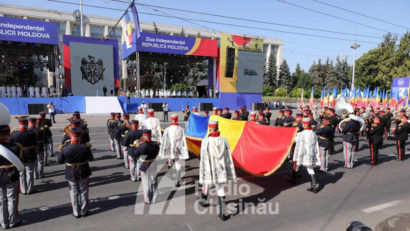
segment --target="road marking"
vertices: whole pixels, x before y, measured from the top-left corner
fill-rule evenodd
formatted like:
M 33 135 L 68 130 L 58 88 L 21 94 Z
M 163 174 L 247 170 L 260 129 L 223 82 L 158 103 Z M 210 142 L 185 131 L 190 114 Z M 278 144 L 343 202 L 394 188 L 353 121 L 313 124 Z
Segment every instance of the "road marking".
M 396 200 L 394 201 L 393 201 L 385 203 L 371 207 L 367 208 L 368 209 L 363 209 L 362 212 L 367 213 L 371 213 L 381 210 L 391 207 L 392 207 L 400 203 L 400 200 Z
M 192 227 L 188 224 L 186 222 L 187 227 L 192 231 L 193 231 Z

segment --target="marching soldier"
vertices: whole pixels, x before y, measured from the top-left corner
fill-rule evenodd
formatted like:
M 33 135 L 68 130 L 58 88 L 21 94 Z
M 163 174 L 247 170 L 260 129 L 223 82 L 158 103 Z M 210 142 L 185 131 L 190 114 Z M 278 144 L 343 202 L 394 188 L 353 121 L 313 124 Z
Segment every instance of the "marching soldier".
M 186 105 L 184 112 L 183 110 L 184 116 L 184 121 L 188 121 L 189 117 L 191 113 L 190 108 L 189 110 L 189 105 Z
M 134 119 L 131 123 L 131 131 L 127 133 L 124 139 L 124 145 L 125 145 L 127 149 L 127 153 L 129 153 L 131 148 L 139 144 L 139 141 L 142 135 L 142 130 L 138 129 L 139 121 Z M 139 169 L 140 163 L 138 162 L 138 158 L 135 158 L 130 155 L 128 155 L 129 162 L 130 176 L 130 180 L 135 182 L 135 181 L 139 180 Z
M 230 119 L 232 118 L 232 114 L 229 112 L 229 108 L 227 107 L 226 107 L 222 115 L 223 118 Z
M 256 123 L 257 122 L 256 113 L 255 111 L 251 111 L 250 114 L 250 120 L 251 122 L 255 122 Z
M 69 188 L 73 212 L 73 216 L 77 218 L 81 216 L 86 217 L 88 214 L 88 207 L 89 177 L 91 174 L 91 170 L 88 161 L 93 160 L 93 156 L 90 147 L 85 144 L 80 143 L 81 136 L 83 132 L 82 128 L 76 127 L 71 129 L 71 142 L 63 147 L 61 153 L 58 157 L 58 162 L 61 164 L 66 163 L 65 173 L 65 177 L 69 184 Z
M 275 118 L 274 126 L 278 127 L 282 127 L 283 125 L 283 121 L 285 117 L 284 112 L 281 108 L 279 111 L 279 115 Z
M 405 143 L 408 138 L 408 135 L 410 131 L 410 125 L 407 121 L 409 117 L 406 115 L 402 115 L 401 118 L 401 123 L 397 125 L 398 126 L 394 129 L 394 133 L 395 135 L 397 148 L 398 160 L 404 160 L 405 154 Z
M 87 130 L 88 133 L 88 124 L 86 120 L 81 118 L 80 112 L 78 111 L 74 111 L 72 119 L 79 119 L 81 122 L 81 127 L 86 128 Z
M 386 112 L 385 116 L 387 117 L 386 132 L 385 140 L 386 138 L 386 141 L 388 136 L 389 136 L 391 128 L 391 126 L 393 115 L 391 112 L 391 110 L 388 106 L 388 108 L 386 108 Z
M 377 114 L 374 119 L 372 124 L 366 128 L 366 131 L 368 138 L 370 148 L 371 160 L 371 165 L 375 165 L 378 163 L 379 149 L 381 147 L 383 138 L 384 128 L 383 123 L 382 125 L 381 120 L 380 113 L 378 117 Z
M 63 145 L 71 140 L 71 128 L 77 127 L 83 129 L 83 134 L 82 134 L 80 142 L 84 144 L 86 144 L 90 142 L 90 139 L 89 134 L 85 128 L 83 124 L 83 126 L 81 126 L 81 121 L 77 119 L 71 120 L 70 127 L 65 129 L 63 139 L 61 143 Z M 59 149 L 61 148 L 60 146 Z
M 54 155 L 53 148 L 53 144 L 52 133 L 50 129 L 52 127 L 52 123 L 51 119 L 47 119 L 46 117 L 46 113 L 44 112 L 40 112 L 39 114 L 42 119 L 42 127 L 45 134 L 44 142 L 45 156 L 45 164 L 48 165 L 48 157 L 53 157 Z
M 239 112 L 239 116 L 242 121 L 248 121 L 248 115 L 245 110 L 245 107 L 241 107 Z
M 193 107 L 193 109 L 192 113 L 198 115 L 199 115 L 199 113 L 197 109 L 197 107 Z
M 302 113 L 297 113 L 296 115 L 296 119 L 294 123 L 293 122 L 292 127 L 296 127 L 298 128 L 298 132 L 299 132 L 303 131 L 303 127 L 302 123 L 303 115 Z
M 271 111 L 270 113 L 270 108 L 267 106 L 265 109 L 264 113 L 266 122 L 267 122 L 267 125 L 270 125 L 270 119 L 272 115 Z
M 222 110 L 223 109 L 219 108 L 217 110 L 217 115 L 221 117 L 224 116 L 222 114 Z
M 20 176 L 20 187 L 21 193 L 25 194 L 29 194 L 33 191 L 34 181 L 34 166 L 36 161 L 37 155 L 37 137 L 36 133 L 32 130 L 28 130 L 28 118 L 20 118 L 18 122 L 19 123 L 19 127 L 18 131 L 14 131 L 10 136 L 10 143 L 21 144 L 22 148 L 22 161 L 24 165 L 24 170 Z
M 5 229 L 10 228 L 17 227 L 21 222 L 18 217 L 18 207 L 19 199 L 18 201 L 19 193 L 18 189 L 19 187 L 19 172 L 15 166 L 6 158 L 0 155 L 0 196 L 1 200 L 0 207 L 0 225 Z M 9 142 L 10 134 L 10 129 L 8 125 L 0 125 L 0 144 L 9 150 L 17 157 L 21 159 L 23 158 L 23 154 L 22 145 L 19 143 L 15 143 Z M 18 134 L 19 138 L 23 138 L 24 134 L 19 132 L 15 136 Z M 31 133 L 25 133 L 27 134 L 31 134 L 34 141 L 35 141 L 35 135 Z M 24 128 L 27 129 L 27 122 Z M 22 128 L 23 126 L 19 126 Z
M 405 109 L 401 109 L 400 111 L 400 115 L 395 118 L 396 128 L 401 122 L 402 124 L 402 119 L 405 114 L 406 110 Z
M 154 111 L 153 109 L 149 109 L 148 111 L 148 115 L 149 115 L 145 122 L 145 128 L 149 130 L 151 130 L 152 134 L 151 135 L 152 140 L 155 141 L 159 142 L 161 139 L 162 134 L 161 131 L 160 123 L 159 119 L 154 116 Z
M 136 118 L 134 119 L 139 121 L 139 128 L 140 130 L 144 129 L 144 124 L 146 119 L 146 115 L 144 113 L 142 108 L 140 106 L 138 109 L 138 114 L 134 117 Z
M 125 137 L 127 133 L 131 130 L 131 124 L 129 120 L 129 115 L 128 113 L 124 113 L 123 117 L 124 121 L 123 122 L 120 126 L 121 140 L 121 146 L 123 154 L 124 162 L 124 166 L 127 170 L 129 167 L 129 161 L 127 153 L 127 147 L 125 144 Z
M 267 125 L 267 126 L 269 125 L 267 121 L 266 121 L 264 116 L 266 115 L 262 113 L 261 112 L 258 116 L 258 121 L 256 122 L 262 125 Z
M 239 111 L 235 110 L 234 113 L 233 118 L 232 116 L 232 120 L 241 120 L 239 116 Z
M 115 121 L 113 122 L 114 138 L 114 142 L 116 154 L 116 158 L 119 159 L 121 158 L 121 153 L 122 151 L 120 146 L 121 136 L 120 126 L 123 122 L 121 119 L 121 113 L 116 113 L 115 116 Z
M 36 127 L 37 118 L 29 118 L 29 130 L 31 130 L 36 134 L 37 138 L 36 152 L 37 156 L 35 161 L 34 170 L 34 177 L 35 179 L 39 179 L 43 178 L 44 168 L 44 143 L 43 145 L 44 139 L 44 134 L 40 127 Z
M 328 115 L 330 119 L 330 124 L 338 133 L 340 128 L 338 128 L 339 120 L 337 117 L 335 113 L 335 109 L 330 107 L 329 109 L 328 107 Z M 329 154 L 333 154 L 334 152 L 334 135 L 330 140 L 330 150 Z
M 328 172 L 329 154 L 330 145 L 329 141 L 334 135 L 335 130 L 330 126 L 330 118 L 328 117 L 323 117 L 322 119 L 322 123 L 316 131 L 316 135 L 318 136 L 319 150 L 321 165 L 320 170 L 324 172 Z
M 227 219 L 225 208 L 226 199 L 223 185 L 232 180 L 236 180 L 236 175 L 232 158 L 227 140 L 223 137 L 220 136 L 220 132 L 218 130 L 218 121 L 211 121 L 209 123 L 209 136 L 203 139 L 201 146 L 200 162 L 199 183 L 203 185 L 201 197 L 197 202 L 202 206 L 207 206 L 208 191 L 214 184 L 218 196 L 219 206 L 219 216 L 222 221 Z
M 158 143 L 151 140 L 151 130 L 143 130 L 143 135 L 141 139 L 140 144 L 136 147 L 131 148 L 129 155 L 130 155 L 134 158 L 138 158 L 141 163 L 140 169 L 141 179 L 143 186 L 144 203 L 148 204 L 155 203 L 156 198 L 157 194 L 157 168 L 155 160 L 157 156 L 159 151 L 159 147 Z
M 353 168 L 354 160 L 354 153 L 353 146 L 356 140 L 356 134 L 360 132 L 360 128 L 361 126 L 359 122 L 349 119 L 346 123 L 342 130 L 343 136 L 343 146 L 345 162 L 345 168 L 349 168 L 349 169 Z
M 159 154 L 162 159 L 174 160 L 175 164 L 175 169 L 176 173 L 175 180 L 175 187 L 179 187 L 180 183 L 179 182 L 182 163 L 185 160 L 189 158 L 188 150 L 184 133 L 184 129 L 178 124 L 178 116 L 175 114 L 171 116 L 171 125 L 167 128 L 166 128 L 160 144 L 160 154 Z
M 311 126 L 313 130 L 317 130 L 316 129 L 318 125 L 317 121 L 315 121 L 313 117 L 313 113 L 309 110 L 307 114 L 307 116 L 310 120 L 311 122 Z
M 284 112 L 285 117 L 282 121 L 283 126 L 286 127 L 292 127 L 294 122 L 295 122 L 295 118 L 293 117 L 292 116 L 292 111 L 290 109 L 286 109 Z
M 295 139 L 295 148 L 293 158 L 293 162 L 296 163 L 294 167 L 293 172 L 297 172 L 299 171 L 300 166 L 305 166 L 311 178 L 311 187 L 307 189 L 307 190 L 317 194 L 318 190 L 319 184 L 315 175 L 314 166 L 321 166 L 320 159 L 318 141 L 316 134 L 312 130 L 310 123 L 310 118 L 303 118 L 302 122 L 303 126 L 303 131 L 298 133 Z M 292 181 L 295 182 L 296 173 L 292 174 Z
M 115 148 L 114 141 L 114 136 L 113 132 L 114 132 L 113 126 L 110 125 L 114 122 L 115 118 L 115 112 L 111 112 L 110 114 L 110 118 L 106 120 L 108 121 L 106 122 L 108 133 L 110 141 L 110 147 L 111 151 L 115 151 L 114 146 Z M 142 113 L 142 110 L 141 111 Z

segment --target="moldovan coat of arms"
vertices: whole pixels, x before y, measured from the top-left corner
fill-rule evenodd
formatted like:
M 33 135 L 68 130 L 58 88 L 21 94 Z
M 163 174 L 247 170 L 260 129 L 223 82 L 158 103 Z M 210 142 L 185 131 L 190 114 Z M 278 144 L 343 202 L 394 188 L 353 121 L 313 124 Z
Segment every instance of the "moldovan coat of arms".
M 104 78 L 103 71 L 104 73 L 105 69 L 103 66 L 103 62 L 102 59 L 97 59 L 99 60 L 95 61 L 95 57 L 93 56 L 88 55 L 88 59 L 86 58 L 82 58 L 81 61 L 81 65 L 82 79 L 86 79 L 89 83 L 94 84 L 101 80 L 105 79 Z

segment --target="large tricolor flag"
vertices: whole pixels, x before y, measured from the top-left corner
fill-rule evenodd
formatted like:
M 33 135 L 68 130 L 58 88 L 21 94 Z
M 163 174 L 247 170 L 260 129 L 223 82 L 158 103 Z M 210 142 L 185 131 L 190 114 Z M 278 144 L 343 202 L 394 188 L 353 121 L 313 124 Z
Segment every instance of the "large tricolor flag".
M 123 40 L 122 49 L 123 47 L 122 54 L 123 52 L 122 59 L 126 58 L 130 55 L 136 52 L 137 48 L 136 46 L 138 38 L 140 38 L 140 27 L 137 9 L 134 3 L 131 3 L 129 9 L 131 9 L 131 12 L 133 19 L 131 19 L 128 8 L 123 17 L 120 21 L 120 23 L 122 27 L 122 34 Z M 135 31 L 134 32 L 133 27 L 135 27 Z
M 314 102 L 314 87 L 312 86 L 310 98 L 309 103 L 309 107 L 311 108 L 313 106 Z
M 185 131 L 188 150 L 198 156 L 200 156 L 200 149 L 202 141 L 207 135 L 209 119 L 219 121 L 219 126 L 220 136 L 226 138 L 228 142 L 232 156 L 236 166 L 249 173 L 256 176 L 268 176 L 275 172 L 285 161 L 297 134 L 296 128 L 275 127 L 263 125 L 248 121 L 237 121 L 226 119 L 216 115 L 208 116 L 203 116 L 191 114 Z

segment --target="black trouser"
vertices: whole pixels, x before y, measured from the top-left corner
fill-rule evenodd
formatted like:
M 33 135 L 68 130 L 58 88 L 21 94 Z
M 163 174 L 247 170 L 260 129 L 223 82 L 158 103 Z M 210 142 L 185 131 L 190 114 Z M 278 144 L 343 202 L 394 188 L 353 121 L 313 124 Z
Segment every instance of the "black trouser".
M 353 149 L 354 151 L 358 151 L 359 149 L 359 136 L 356 136 L 356 140 L 357 141 L 353 142 Z
M 329 140 L 329 154 L 334 154 L 334 137 L 330 137 Z
M 404 160 L 405 152 L 405 141 L 407 140 L 396 140 L 396 143 L 398 155 L 398 159 L 400 160 Z
M 163 118 L 164 116 L 163 120 L 164 122 L 168 122 L 168 111 L 163 111 Z
M 369 140 L 370 151 L 371 157 L 371 163 L 372 165 L 378 163 L 379 150 L 381 146 L 381 142 L 379 141 L 377 141 Z

